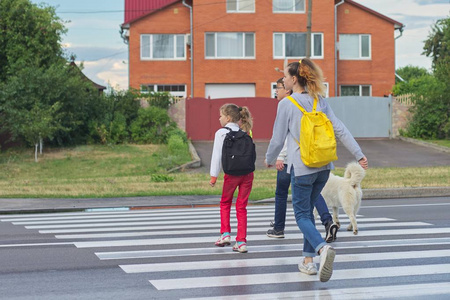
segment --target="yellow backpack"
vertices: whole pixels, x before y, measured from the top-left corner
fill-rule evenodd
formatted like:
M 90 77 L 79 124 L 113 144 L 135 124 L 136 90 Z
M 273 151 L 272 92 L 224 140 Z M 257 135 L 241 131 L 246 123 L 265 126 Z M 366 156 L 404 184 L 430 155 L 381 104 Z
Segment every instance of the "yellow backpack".
M 331 122 L 328 118 L 325 113 L 316 110 L 318 99 L 315 97 L 312 112 L 308 112 L 298 104 L 296 100 L 290 96 L 286 97 L 301 110 L 303 114 L 301 121 L 301 129 L 299 141 L 297 142 L 300 148 L 301 158 L 304 164 L 309 167 L 321 167 L 329 163 L 338 159 L 336 153 L 336 141 L 333 127 Z

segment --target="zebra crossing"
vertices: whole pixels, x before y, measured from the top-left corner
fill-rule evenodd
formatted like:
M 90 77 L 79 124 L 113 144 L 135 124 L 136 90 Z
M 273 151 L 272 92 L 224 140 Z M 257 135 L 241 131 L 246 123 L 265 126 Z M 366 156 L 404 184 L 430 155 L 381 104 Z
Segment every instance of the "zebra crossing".
M 0 220 L 49 236 L 78 248 L 90 249 L 100 261 L 115 262 L 126 276 L 142 276 L 160 299 L 296 299 L 302 297 L 309 299 L 349 299 L 423 297 L 445 298 L 450 292 L 450 228 L 436 226 L 430 223 L 417 221 L 406 222 L 391 218 L 358 216 L 359 235 L 355 236 L 350 232 L 344 231 L 350 220 L 344 215 L 340 216 L 342 230 L 338 232 L 338 239 L 333 244 L 337 252 L 332 279 L 326 283 L 319 282 L 318 277 L 301 274 L 296 267 L 301 260 L 302 238 L 294 219 L 292 209 L 288 209 L 284 239 L 272 239 L 264 235 L 273 216 L 273 206 L 248 206 L 248 254 L 234 253 L 230 247 L 219 248 L 212 245 L 219 235 L 220 216 L 218 207 L 82 212 L 0 216 Z M 236 218 L 232 212 L 231 221 L 232 229 L 236 228 Z M 325 231 L 318 221 L 317 227 L 323 235 Z

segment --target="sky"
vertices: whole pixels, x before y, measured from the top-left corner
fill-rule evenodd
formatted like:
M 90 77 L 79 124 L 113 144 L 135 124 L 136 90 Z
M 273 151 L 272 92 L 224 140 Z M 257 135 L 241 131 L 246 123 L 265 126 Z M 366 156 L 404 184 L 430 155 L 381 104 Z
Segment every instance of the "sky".
M 90 79 L 99 84 L 112 87 L 116 89 L 128 89 L 128 47 L 119 35 L 120 27 L 124 20 L 124 0 L 30 0 L 34 4 L 45 3 L 56 8 L 56 13 L 62 20 L 66 21 L 67 34 L 63 37 L 63 44 L 68 54 L 75 54 L 77 64 L 83 63 L 84 67 L 83 71 Z M 431 59 L 422 55 L 424 42 L 430 33 L 431 27 L 437 20 L 450 16 L 450 0 L 354 0 L 357 2 L 405 25 L 403 35 L 396 40 L 396 69 L 404 66 L 411 65 L 431 69 Z M 397 30 L 395 36 L 400 35 Z

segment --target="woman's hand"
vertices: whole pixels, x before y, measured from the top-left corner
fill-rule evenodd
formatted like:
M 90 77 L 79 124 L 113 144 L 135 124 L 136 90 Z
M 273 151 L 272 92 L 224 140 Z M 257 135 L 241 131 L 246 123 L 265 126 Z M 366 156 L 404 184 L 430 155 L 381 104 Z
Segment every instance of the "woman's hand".
M 368 168 L 368 161 L 366 157 L 364 156 L 363 158 L 358 161 L 358 162 L 361 166 L 363 169 L 367 170 Z

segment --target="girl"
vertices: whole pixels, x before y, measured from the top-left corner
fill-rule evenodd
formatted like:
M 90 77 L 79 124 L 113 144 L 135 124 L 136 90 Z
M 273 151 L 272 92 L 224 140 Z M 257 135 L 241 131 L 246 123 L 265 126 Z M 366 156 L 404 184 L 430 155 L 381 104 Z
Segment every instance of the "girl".
M 335 250 L 324 241 L 315 226 L 313 212 L 313 208 L 328 178 L 330 171 L 333 167 L 332 163 L 319 168 L 312 168 L 305 166 L 300 157 L 300 149 L 296 141 L 300 135 L 300 121 L 303 113 L 288 99 L 284 98 L 279 104 L 273 130 L 273 135 L 266 154 L 266 165 L 269 167 L 275 164 L 277 157 L 283 146 L 285 140 L 287 137 L 287 170 L 291 175 L 292 201 L 297 224 L 304 236 L 303 254 L 305 258 L 299 265 L 299 271 L 310 275 L 317 274 L 317 270 L 312 258 L 318 253 L 320 257 L 319 277 L 322 282 L 328 281 L 331 277 L 333 270 L 333 264 L 335 256 Z M 343 144 L 354 156 L 363 168 L 367 170 L 368 162 L 358 145 L 348 130 L 335 115 L 328 104 L 320 95 L 324 95 L 325 90 L 321 69 L 308 59 L 303 59 L 298 62 L 291 63 L 284 69 L 284 84 L 286 89 L 293 91 L 292 97 L 307 111 L 312 111 L 314 99 L 318 98 L 317 110 L 325 113 L 332 123 L 335 134 Z
M 247 232 L 247 212 L 246 208 L 253 181 L 253 172 L 246 175 L 236 176 L 225 174 L 221 199 L 220 204 L 221 226 L 220 231 L 221 235 L 215 243 L 216 246 L 222 247 L 230 244 L 231 239 L 230 234 L 231 230 L 230 225 L 230 212 L 232 203 L 233 195 L 238 186 L 239 190 L 236 202 L 236 214 L 238 223 L 236 243 L 233 247 L 233 251 L 237 251 L 243 254 L 247 252 L 246 238 Z M 227 127 L 234 131 L 239 131 L 239 124 L 240 122 L 243 129 L 244 127 L 246 132 L 250 132 L 252 125 L 252 119 L 249 111 L 247 107 L 239 107 L 234 104 L 225 104 L 220 109 L 220 116 L 219 120 L 222 127 Z M 211 177 L 210 184 L 214 188 L 219 173 L 222 166 L 222 149 L 225 136 L 230 130 L 222 128 L 216 132 L 214 142 L 211 163 L 210 173 Z

